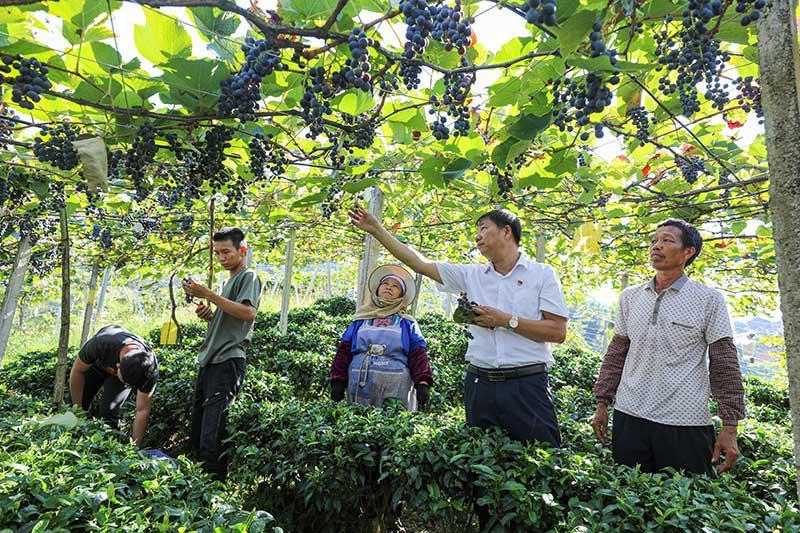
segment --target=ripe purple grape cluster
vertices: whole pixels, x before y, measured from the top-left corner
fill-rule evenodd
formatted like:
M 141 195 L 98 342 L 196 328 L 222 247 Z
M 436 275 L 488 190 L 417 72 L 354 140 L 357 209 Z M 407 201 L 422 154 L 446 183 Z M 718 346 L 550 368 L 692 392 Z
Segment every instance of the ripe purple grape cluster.
M 329 99 L 335 94 L 325 78 L 325 72 L 323 67 L 315 67 L 308 70 L 308 78 L 305 85 L 305 92 L 300 102 L 301 110 L 301 115 L 309 129 L 306 137 L 310 139 L 316 139 L 317 136 L 325 131 L 323 124 L 324 115 L 331 113 L 331 109 Z
M 562 131 L 573 132 L 577 127 L 578 131 L 591 123 L 590 115 L 601 112 L 611 103 L 612 97 L 610 86 L 618 84 L 620 80 L 619 75 L 613 74 L 606 79 L 596 73 L 588 73 L 584 79 L 580 80 L 564 81 L 557 79 L 553 81 L 553 104 L 556 109 L 554 123 Z M 603 124 L 595 123 L 594 132 L 597 138 L 603 137 Z M 587 130 L 579 134 L 582 141 L 588 141 L 590 134 Z
M 347 59 L 343 68 L 338 72 L 333 73 L 331 77 L 331 82 L 338 87 L 342 89 L 348 89 L 354 87 L 368 93 L 372 91 L 371 77 L 370 73 L 371 67 L 369 60 L 369 52 L 368 47 L 374 45 L 373 38 L 368 38 L 366 34 L 360 27 L 356 26 L 348 37 L 348 44 L 352 57 Z
M 594 24 L 589 37 L 590 41 L 590 56 L 594 58 L 599 57 L 604 55 L 608 56 L 611 64 L 614 65 L 618 62 L 617 56 L 619 52 L 615 49 L 611 49 L 607 48 L 605 43 L 602 39 L 601 31 L 603 26 L 601 22 L 598 22 Z
M 719 16 L 722 12 L 721 0 L 692 0 L 682 14 L 681 30 L 671 33 L 670 25 L 673 20 L 672 16 L 666 16 L 664 29 L 655 35 L 656 52 L 660 66 L 658 70 L 664 70 L 665 74 L 659 78 L 659 91 L 666 95 L 678 93 L 683 114 L 689 117 L 700 110 L 698 85 L 705 85 L 704 97 L 717 109 L 723 109 L 729 100 L 727 92 L 723 86 L 720 77 L 725 65 L 730 59 L 729 53 L 722 49 L 719 41 L 711 37 L 708 26 L 714 16 Z
M 206 180 L 214 191 L 218 191 L 224 184 L 229 174 L 229 172 L 224 165 L 225 155 L 225 149 L 230 148 L 230 142 L 233 138 L 234 134 L 230 128 L 220 125 L 216 125 L 206 132 L 204 140 L 204 146 L 196 163 L 196 168 L 204 180 Z
M 156 129 L 150 121 L 144 121 L 140 126 L 136 133 L 134 140 L 131 146 L 125 154 L 125 167 L 136 191 L 136 196 L 138 200 L 142 200 L 148 196 L 152 189 L 151 185 L 147 179 L 147 169 L 154 161 L 158 149 L 155 143 L 156 137 Z
M 113 236 L 111 231 L 109 227 L 97 223 L 93 226 L 91 238 L 99 243 L 103 249 L 108 250 L 113 247 Z
M 363 114 L 356 116 L 346 114 L 342 114 L 342 121 L 345 125 L 350 126 L 350 132 L 341 140 L 342 147 L 353 153 L 353 148 L 367 149 L 374 143 L 375 137 L 375 126 L 367 114 Z
M 420 81 L 419 76 L 422 70 L 421 64 L 413 61 L 422 55 L 429 41 L 430 35 L 434 28 L 433 21 L 437 14 L 438 10 L 435 6 L 431 5 L 425 0 L 402 0 L 398 7 L 404 16 L 407 27 L 405 36 L 406 40 L 400 66 L 400 75 L 407 89 L 411 90 L 418 88 Z
M 741 25 L 746 26 L 759 19 L 761 15 L 761 11 L 767 6 L 767 0 L 738 0 L 735 10 L 737 13 L 744 14 L 743 18 L 741 20 Z
M 321 203 L 322 216 L 328 220 L 340 207 L 344 192 L 343 191 L 340 183 L 336 182 L 328 188 L 326 199 Z
M 754 111 L 759 118 L 763 117 L 763 112 L 761 104 L 761 91 L 759 81 L 752 76 L 741 77 L 740 75 L 734 82 L 738 94 L 736 99 L 738 104 L 743 107 L 741 108 L 746 112 Z
M 557 4 L 556 0 L 528 0 L 521 6 L 526 14 L 526 21 L 531 24 L 554 26 L 557 22 Z
M 3 54 L 0 57 L 0 84 L 7 82 L 12 84 L 11 100 L 24 109 L 34 110 L 34 104 L 39 102 L 43 93 L 53 87 L 47 76 L 49 69 L 36 58 L 26 58 Z M 18 71 L 17 77 L 11 77 L 12 68 Z
M 34 140 L 33 150 L 36 157 L 42 162 L 48 163 L 61 170 L 71 170 L 78 166 L 79 162 L 77 151 L 74 148 L 72 142 L 77 139 L 77 133 L 74 127 L 69 123 L 63 122 L 54 127 L 43 127 L 38 135 Z
M 280 49 L 275 49 L 265 40 L 256 40 L 248 36 L 241 47 L 245 54 L 245 61 L 238 73 L 222 81 L 220 85 L 221 93 L 218 108 L 218 116 L 223 117 L 234 116 L 242 122 L 253 121 L 256 117 L 255 113 L 258 107 L 258 103 L 261 98 L 261 84 L 264 77 L 276 71 L 284 70 L 288 67 L 281 61 Z
M 11 138 L 13 129 L 16 124 L 14 120 L 15 114 L 11 108 L 3 106 L 0 109 L 0 150 L 6 149 L 8 145 L 8 142 Z
M 439 140 L 447 140 L 450 135 L 450 131 L 446 123 L 447 120 L 445 116 L 441 115 L 437 115 L 436 119 L 430 125 L 433 137 Z
M 693 184 L 697 181 L 700 172 L 705 172 L 705 166 L 704 161 L 694 154 L 690 156 L 676 156 L 675 163 L 681 173 L 684 180 L 689 184 Z
M 256 134 L 249 143 L 250 153 L 250 167 L 251 173 L 256 180 L 265 178 L 271 181 L 285 172 L 285 168 L 288 163 L 288 159 L 283 150 L 276 150 L 271 142 L 273 134 L 269 133 L 265 136 L 261 134 Z
M 443 43 L 445 51 L 456 50 L 458 54 L 463 55 L 470 44 L 471 40 L 472 31 L 470 27 L 470 20 L 466 17 L 462 11 L 460 0 L 456 0 L 454 6 L 450 7 L 443 5 L 438 8 L 433 20 L 433 28 L 431 32 L 431 37 L 439 42 Z
M 636 129 L 635 138 L 643 145 L 648 142 L 650 134 L 649 129 L 652 123 L 652 121 L 646 109 L 641 106 L 635 106 L 628 110 L 627 114 Z

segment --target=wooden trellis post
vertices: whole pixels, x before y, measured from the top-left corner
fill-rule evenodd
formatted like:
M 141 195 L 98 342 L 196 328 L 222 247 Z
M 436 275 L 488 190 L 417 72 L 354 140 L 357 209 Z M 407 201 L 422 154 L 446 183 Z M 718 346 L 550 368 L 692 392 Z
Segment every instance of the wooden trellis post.
M 56 367 L 56 375 L 54 391 L 54 403 L 59 408 L 63 403 L 67 370 L 67 357 L 69 341 L 70 317 L 70 243 L 68 229 L 68 222 L 66 210 L 62 208 L 59 213 L 60 217 L 60 225 L 61 241 L 60 245 L 61 257 L 61 274 L 62 282 L 60 316 L 60 325 Z
M 104 272 L 99 292 L 97 308 L 93 316 L 93 324 L 96 325 L 103 311 L 105 303 L 105 300 L 112 273 L 112 267 L 107 267 Z
M 288 328 L 288 314 L 291 294 L 292 278 L 292 272 L 294 256 L 295 236 L 296 231 L 295 228 L 291 228 L 288 235 L 284 273 L 282 297 L 280 314 L 279 329 L 281 334 L 286 335 Z
M 621 288 L 622 290 L 626 289 L 629 285 L 629 273 L 625 272 L 621 274 Z
M 97 295 L 97 279 L 99 275 L 99 262 L 96 261 L 92 267 L 89 284 L 86 293 L 86 304 L 80 342 L 81 347 L 87 340 L 91 329 L 94 306 L 95 299 Z
M 376 266 L 378 261 L 380 244 L 370 234 L 366 234 L 364 240 L 364 252 L 359 269 L 359 273 L 357 293 L 357 303 L 360 305 L 366 301 L 369 275 Z M 370 188 L 371 194 L 369 211 L 381 224 L 383 219 L 384 201 L 384 195 L 381 189 L 377 185 Z
M 544 263 L 546 258 L 546 246 L 547 242 L 546 237 L 542 234 L 538 234 L 536 238 L 536 261 L 540 263 Z
M 30 240 L 26 235 L 19 240 L 17 252 L 13 266 L 11 276 L 8 283 L 0 312 L 0 363 L 2 363 L 3 358 L 9 339 L 14 316 L 18 303 L 23 283 L 30 261 L 32 245 Z

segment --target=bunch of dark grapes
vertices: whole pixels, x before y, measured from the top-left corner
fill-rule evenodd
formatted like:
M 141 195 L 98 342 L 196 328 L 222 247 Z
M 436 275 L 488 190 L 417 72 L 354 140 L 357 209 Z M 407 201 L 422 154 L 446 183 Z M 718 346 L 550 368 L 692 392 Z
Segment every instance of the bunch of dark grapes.
M 472 31 L 469 25 L 470 21 L 463 13 L 460 0 L 456 0 L 454 7 L 450 7 L 443 5 L 439 7 L 433 21 L 433 28 L 431 32 L 431 37 L 444 44 L 445 51 L 457 50 L 458 54 L 463 55 L 470 44 Z
M 705 166 L 704 161 L 697 156 L 692 155 L 687 157 L 683 156 L 676 156 L 675 163 L 679 169 L 685 181 L 690 184 L 694 184 L 697 180 L 700 172 L 705 172 Z
M 189 214 L 185 214 L 180 217 L 179 222 L 181 231 L 187 232 L 191 230 L 194 222 L 194 215 L 190 213 Z
M 342 142 L 342 146 L 351 153 L 354 148 L 367 149 L 374 143 L 375 137 L 375 130 L 374 123 L 370 120 L 368 115 L 364 114 L 357 116 L 346 114 L 342 114 L 342 122 L 352 128 Z
M 759 19 L 761 15 L 761 11 L 765 8 L 767 4 L 766 0 L 739 0 L 735 9 L 737 13 L 745 14 L 741 20 L 741 25 L 746 26 Z
M 62 170 L 71 170 L 78 166 L 79 161 L 77 152 L 74 148 L 72 143 L 77 137 L 77 133 L 71 124 L 64 122 L 53 128 L 43 127 L 39 135 L 34 140 L 33 150 L 36 157 L 42 162 L 50 163 L 53 166 Z
M 348 39 L 348 44 L 352 57 L 347 59 L 343 68 L 338 72 L 332 74 L 331 78 L 331 82 L 338 87 L 342 89 L 348 89 L 354 87 L 366 92 L 371 92 L 372 88 L 370 71 L 371 67 L 369 60 L 369 53 L 368 46 L 372 46 L 374 43 L 372 39 L 367 37 L 366 33 L 357 25 L 352 31 Z
M 340 183 L 333 183 L 328 189 L 328 193 L 326 199 L 321 203 L 322 212 L 322 216 L 327 219 L 328 219 L 339 209 L 343 195 L 343 191 Z
M 222 125 L 216 125 L 206 132 L 204 141 L 204 147 L 197 160 L 197 169 L 202 177 L 207 180 L 214 191 L 219 190 L 224 183 L 227 176 L 228 172 L 224 165 L 225 155 L 224 150 L 230 147 L 230 143 L 234 135 L 232 130 Z
M 279 49 L 272 48 L 266 40 L 256 40 L 248 36 L 241 47 L 245 54 L 245 61 L 238 73 L 220 83 L 221 92 L 218 109 L 218 116 L 223 117 L 234 116 L 242 122 L 252 121 L 256 118 L 255 114 L 261 95 L 261 84 L 264 77 L 278 70 L 283 70 L 287 68 L 282 62 Z
M 737 102 L 745 112 L 755 111 L 757 117 L 763 117 L 763 112 L 761 104 L 761 91 L 759 81 L 750 76 L 743 77 L 737 77 L 734 82 L 738 94 L 737 98 Z
M 431 125 L 431 130 L 434 137 L 438 140 L 447 140 L 450 135 L 450 131 L 446 123 L 446 117 L 442 115 L 438 115 Z
M 0 66 L 0 83 L 7 81 L 13 83 L 11 100 L 23 108 L 33 110 L 34 104 L 40 102 L 42 93 L 52 88 L 52 84 L 47 77 L 49 69 L 36 58 L 24 58 L 3 54 Z M 18 75 L 13 78 L 7 75 L 11 73 L 12 67 L 18 71 Z
M 577 163 L 578 168 L 584 167 L 588 167 L 584 149 L 583 148 L 578 152 L 576 164 Z
M 469 132 L 469 124 L 470 114 L 466 101 L 469 96 L 471 86 L 475 79 L 474 73 L 461 72 L 454 74 L 446 74 L 443 80 L 445 89 L 441 102 L 447 109 L 448 114 L 455 119 L 453 126 L 453 132 L 454 136 L 467 136 Z
M 678 91 L 683 114 L 689 117 L 700 110 L 698 87 L 701 83 L 705 85 L 704 97 L 717 109 L 722 110 L 728 101 L 728 95 L 720 80 L 720 75 L 725 65 L 730 59 L 730 54 L 722 49 L 719 41 L 710 36 L 707 25 L 713 17 L 721 15 L 722 9 L 721 0 L 692 0 L 682 14 L 682 29 L 674 34 L 669 34 L 670 16 L 665 19 L 665 29 L 655 35 L 659 70 L 666 69 L 666 74 L 659 79 L 659 90 L 667 96 Z
M 181 144 L 181 142 L 177 134 L 170 132 L 165 135 L 165 138 L 168 143 L 170 149 L 175 155 L 177 160 L 182 160 L 183 158 L 184 150 Z
M 502 198 L 507 199 L 510 193 L 513 188 L 513 181 L 509 174 L 502 172 L 496 167 L 489 171 L 494 177 L 498 187 L 498 193 Z
M 95 223 L 92 228 L 91 239 L 99 243 L 104 250 L 110 250 L 113 246 L 113 236 L 109 227 L 101 225 L 100 223 Z
M 120 150 L 113 150 L 109 152 L 108 161 L 108 179 L 111 180 L 120 178 L 124 172 L 125 160 L 125 153 Z
M 522 9 L 526 12 L 526 21 L 531 24 L 537 24 L 553 26 L 557 24 L 557 4 L 556 0 L 528 0 L 522 5 Z
M 328 100 L 335 94 L 325 78 L 325 72 L 323 67 L 315 67 L 308 70 L 308 78 L 305 85 L 305 92 L 300 101 L 301 109 L 301 115 L 309 129 L 306 137 L 310 139 L 315 139 L 320 134 L 324 132 L 323 119 L 325 114 L 331 114 L 331 108 Z
M 267 177 L 270 181 L 284 174 L 285 168 L 289 162 L 284 150 L 272 143 L 273 133 L 267 133 L 266 138 L 261 134 L 256 134 L 251 140 L 249 144 L 250 152 L 250 169 L 252 174 L 255 179 L 259 179 Z
M 126 153 L 125 158 L 125 167 L 136 191 L 136 198 L 141 201 L 149 194 L 151 187 L 146 178 L 146 172 L 149 165 L 153 163 L 156 154 L 158 150 L 155 143 L 156 135 L 156 130 L 150 121 L 145 121 L 139 128 L 132 144 Z
M 561 80 L 557 79 L 553 82 L 554 106 L 556 110 L 556 116 L 554 122 L 561 131 L 565 130 L 571 132 L 577 127 L 579 129 L 591 123 L 590 114 L 602 112 L 611 103 L 612 94 L 603 77 L 590 72 L 582 81 L 563 82 L 563 89 Z M 609 86 L 618 84 L 621 78 L 616 74 L 612 74 L 607 81 Z M 594 125 L 595 136 L 599 138 L 603 136 L 603 127 L 599 123 Z M 581 140 L 586 141 L 590 137 L 590 132 L 583 132 L 580 136 Z
M 0 150 L 6 149 L 8 145 L 7 141 L 11 140 L 13 128 L 15 125 L 15 113 L 10 107 L 0 106 Z
M 60 257 L 58 247 L 54 246 L 45 246 L 44 248 L 35 250 L 31 255 L 29 266 L 30 270 L 35 277 L 44 278 L 52 272 L 60 262 Z
M 399 89 L 399 83 L 396 77 L 393 73 L 386 73 L 380 80 L 378 86 L 380 95 L 389 95 L 395 92 Z
M 243 208 L 245 193 L 248 187 L 248 183 L 244 176 L 235 176 L 234 178 L 227 181 L 227 185 L 225 203 L 225 211 L 229 214 L 233 214 L 238 212 Z
M 0 172 L 0 209 L 7 205 L 13 207 L 21 205 L 30 188 L 28 184 L 29 179 L 29 175 L 19 168 L 11 167 L 7 167 Z
M 608 49 L 602 39 L 601 31 L 602 29 L 602 23 L 598 22 L 593 25 L 593 29 L 590 35 L 590 56 L 594 58 L 606 55 L 608 56 L 611 64 L 613 65 L 617 63 L 617 57 L 618 53 L 616 49 Z
M 438 7 L 428 4 L 427 0 L 402 0 L 399 6 L 400 11 L 404 15 L 407 26 L 406 35 L 400 68 L 400 75 L 407 89 L 411 90 L 418 88 L 420 81 L 419 76 L 422 70 L 421 65 L 415 60 L 423 54 L 428 43 L 428 39 L 433 29 L 433 21 L 438 12 Z
M 649 129 L 652 123 L 649 114 L 645 108 L 641 106 L 637 106 L 629 109 L 627 114 L 636 128 L 636 132 L 633 136 L 643 145 L 649 141 Z

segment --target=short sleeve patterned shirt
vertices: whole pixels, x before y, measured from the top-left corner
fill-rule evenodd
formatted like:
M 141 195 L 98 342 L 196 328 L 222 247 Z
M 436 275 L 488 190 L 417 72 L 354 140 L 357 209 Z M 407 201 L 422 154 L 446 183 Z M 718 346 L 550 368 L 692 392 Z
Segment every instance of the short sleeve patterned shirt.
M 662 424 L 684 426 L 700 426 L 712 424 L 709 406 L 710 388 L 707 351 L 709 345 L 723 338 L 733 336 L 725 301 L 720 292 L 690 279 L 684 275 L 660 294 L 656 294 L 654 278 L 644 284 L 626 289 L 621 293 L 618 319 L 615 325 L 615 334 L 628 337 L 631 341 L 617 393 L 615 408 L 625 413 Z

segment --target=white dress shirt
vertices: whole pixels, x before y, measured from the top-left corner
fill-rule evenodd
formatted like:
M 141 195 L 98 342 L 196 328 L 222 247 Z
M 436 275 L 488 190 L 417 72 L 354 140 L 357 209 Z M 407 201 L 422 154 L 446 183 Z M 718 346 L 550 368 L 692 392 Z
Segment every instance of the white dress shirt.
M 493 307 L 524 319 L 541 320 L 543 311 L 567 318 L 568 312 L 557 275 L 549 265 L 531 261 L 522 254 L 510 273 L 502 275 L 495 270 L 492 263 L 466 265 L 437 262 L 436 266 L 443 282 L 439 287 L 443 291 L 454 293 L 466 292 L 470 300 L 482 305 Z M 469 328 L 473 336 L 469 342 L 466 357 L 469 362 L 481 368 L 508 368 L 543 362 L 549 366 L 554 362 L 549 343 L 531 340 L 504 327 L 491 329 L 473 325 Z

